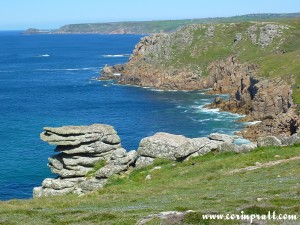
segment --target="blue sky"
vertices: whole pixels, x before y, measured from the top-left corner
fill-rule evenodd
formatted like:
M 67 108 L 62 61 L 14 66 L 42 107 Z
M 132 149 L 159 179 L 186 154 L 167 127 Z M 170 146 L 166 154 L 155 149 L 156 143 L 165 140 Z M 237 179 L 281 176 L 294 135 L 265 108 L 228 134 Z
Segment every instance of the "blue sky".
M 213 17 L 231 16 L 255 13 L 277 13 L 300 12 L 300 1 L 298 0 L 209 0 L 117 0 L 0 0 L 0 30 L 25 29 L 30 27 L 43 28 L 57 28 L 65 24 L 74 23 L 99 22 L 159 20 L 198 18 Z

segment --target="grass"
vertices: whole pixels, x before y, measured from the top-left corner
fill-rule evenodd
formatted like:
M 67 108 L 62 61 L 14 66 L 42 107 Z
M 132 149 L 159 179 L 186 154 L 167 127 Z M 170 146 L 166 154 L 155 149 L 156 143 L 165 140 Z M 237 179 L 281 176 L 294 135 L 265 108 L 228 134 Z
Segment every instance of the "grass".
M 211 153 L 202 157 L 198 157 L 186 162 L 176 163 L 164 160 L 158 160 L 154 165 L 134 171 L 129 175 L 109 180 L 110 184 L 103 189 L 81 197 L 74 195 L 69 195 L 62 197 L 43 198 L 27 200 L 13 200 L 5 202 L 0 202 L 0 224 L 126 224 L 134 224 L 141 218 L 147 215 L 167 211 L 178 211 L 195 210 L 196 212 L 187 215 L 184 220 L 188 224 L 217 224 L 201 220 L 201 215 L 208 212 L 237 213 L 243 210 L 250 213 L 261 213 L 272 209 L 279 213 L 300 214 L 300 183 L 300 172 L 299 161 L 293 161 L 276 166 L 236 174 L 228 175 L 228 171 L 253 165 L 257 162 L 261 163 L 298 156 L 300 151 L 300 145 L 286 147 L 276 147 L 260 148 L 250 153 L 245 154 L 225 153 Z M 155 219 L 148 224 L 161 224 L 160 219 Z M 144 179 L 149 173 L 152 177 L 151 181 Z M 161 169 L 152 170 L 156 165 L 161 165 Z M 227 224 L 221 220 L 219 224 Z M 258 202 L 256 198 L 264 199 Z
M 106 165 L 106 161 L 105 160 L 101 160 L 99 161 L 94 165 L 92 170 L 88 172 L 85 176 L 88 177 L 95 177 L 95 173 L 100 169 Z

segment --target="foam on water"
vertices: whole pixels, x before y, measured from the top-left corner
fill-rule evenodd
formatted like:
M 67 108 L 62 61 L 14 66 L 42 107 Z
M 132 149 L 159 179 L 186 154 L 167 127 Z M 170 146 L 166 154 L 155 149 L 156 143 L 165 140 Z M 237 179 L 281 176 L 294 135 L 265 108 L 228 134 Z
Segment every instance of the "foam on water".
M 34 56 L 39 58 L 42 57 L 50 57 L 50 55 L 48 54 L 44 54 L 40 55 Z
M 85 68 L 50 68 L 36 69 L 36 71 L 82 71 L 91 70 L 95 70 L 99 71 L 100 68 L 94 67 L 89 67 Z
M 129 57 L 132 55 L 130 54 L 113 54 L 115 55 L 111 54 L 106 54 L 108 55 L 102 55 L 102 57 L 109 58 L 116 58 L 125 57 Z

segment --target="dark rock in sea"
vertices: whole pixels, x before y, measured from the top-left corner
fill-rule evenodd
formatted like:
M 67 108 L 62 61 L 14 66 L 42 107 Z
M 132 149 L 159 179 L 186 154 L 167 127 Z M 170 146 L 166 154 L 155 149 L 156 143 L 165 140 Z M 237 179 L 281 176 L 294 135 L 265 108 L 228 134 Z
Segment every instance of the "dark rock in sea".
M 123 64 L 116 64 L 118 65 L 111 66 L 105 65 L 105 66 L 102 71 L 99 80 L 118 80 L 122 74 L 125 68 Z

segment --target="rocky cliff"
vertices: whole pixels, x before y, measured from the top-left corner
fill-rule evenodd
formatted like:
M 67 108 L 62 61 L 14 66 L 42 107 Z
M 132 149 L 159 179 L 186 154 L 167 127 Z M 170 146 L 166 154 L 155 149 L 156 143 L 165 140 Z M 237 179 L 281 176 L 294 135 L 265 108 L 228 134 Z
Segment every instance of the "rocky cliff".
M 116 78 L 119 83 L 154 87 L 160 89 L 193 90 L 212 88 L 213 93 L 231 94 L 228 102 L 217 102 L 211 107 L 217 107 L 229 111 L 246 114 L 246 121 L 261 121 L 260 123 L 250 127 L 242 132 L 244 136 L 255 140 L 260 135 L 292 135 L 299 127 L 299 117 L 296 112 L 296 106 L 293 99 L 293 89 L 300 76 L 295 68 L 300 62 L 299 55 L 290 62 L 284 64 L 284 66 L 279 66 L 282 62 L 286 62 L 297 53 L 298 54 L 300 50 L 289 45 L 290 41 L 299 36 L 299 29 L 286 24 L 264 23 L 239 23 L 235 24 L 193 25 L 182 28 L 172 34 L 157 34 L 145 37 L 136 45 L 129 62 L 118 71 L 121 75 L 117 77 L 112 77 L 114 68 L 104 70 L 101 79 L 109 78 Z
M 246 138 L 254 140 L 261 136 L 274 135 L 291 135 L 297 132 L 300 122 L 296 110 L 296 106 L 293 101 L 292 94 L 292 87 L 282 78 L 267 79 L 258 77 L 259 71 L 257 65 L 251 64 L 242 64 L 238 63 L 236 57 L 231 57 L 226 60 L 214 62 L 209 67 L 209 75 L 215 80 L 212 93 L 229 93 L 231 98 L 227 101 L 223 101 L 219 98 L 209 107 L 220 108 L 223 110 L 248 115 L 242 121 L 259 121 L 257 124 L 249 126 L 244 130 L 242 131 L 242 135 Z

